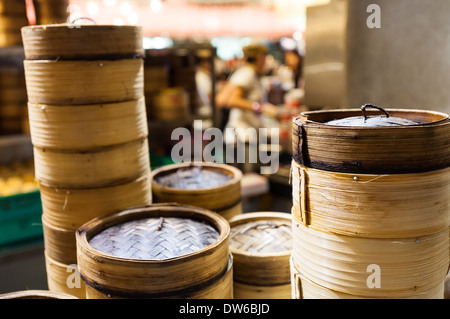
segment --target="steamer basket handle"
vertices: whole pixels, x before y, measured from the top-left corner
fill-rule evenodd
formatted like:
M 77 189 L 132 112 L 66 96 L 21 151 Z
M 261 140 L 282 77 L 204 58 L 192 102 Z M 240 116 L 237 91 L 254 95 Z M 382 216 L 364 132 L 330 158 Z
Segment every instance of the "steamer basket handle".
M 386 110 L 385 110 L 381 107 L 375 105 L 369 104 L 363 104 L 365 105 L 361 106 L 361 109 L 363 113 L 364 118 L 364 122 L 366 122 L 367 119 L 366 108 L 369 107 L 377 109 L 381 111 L 385 114 L 388 119 L 390 116 L 387 112 Z

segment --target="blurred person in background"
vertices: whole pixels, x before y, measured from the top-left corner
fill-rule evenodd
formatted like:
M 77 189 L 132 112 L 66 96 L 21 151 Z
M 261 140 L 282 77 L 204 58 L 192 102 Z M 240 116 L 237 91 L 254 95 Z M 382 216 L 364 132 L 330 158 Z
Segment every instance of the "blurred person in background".
M 294 88 L 303 89 L 304 87 L 302 72 L 303 63 L 303 59 L 299 52 L 295 49 L 290 50 L 286 50 L 284 53 L 284 64 L 280 66 L 277 73 L 280 78 L 284 84 L 284 89 L 287 90 Z

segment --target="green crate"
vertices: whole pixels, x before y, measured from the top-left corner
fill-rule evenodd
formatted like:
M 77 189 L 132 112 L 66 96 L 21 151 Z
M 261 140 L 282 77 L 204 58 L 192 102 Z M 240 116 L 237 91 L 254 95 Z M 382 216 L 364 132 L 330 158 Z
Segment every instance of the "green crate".
M 0 247 L 25 241 L 42 238 L 43 232 L 41 217 L 42 215 L 42 207 L 39 190 L 36 191 L 4 197 L 0 197 Z
M 150 152 L 150 156 L 151 170 L 154 170 L 162 166 L 173 164 L 175 163 L 170 157 L 166 156 L 159 155 L 153 152 Z

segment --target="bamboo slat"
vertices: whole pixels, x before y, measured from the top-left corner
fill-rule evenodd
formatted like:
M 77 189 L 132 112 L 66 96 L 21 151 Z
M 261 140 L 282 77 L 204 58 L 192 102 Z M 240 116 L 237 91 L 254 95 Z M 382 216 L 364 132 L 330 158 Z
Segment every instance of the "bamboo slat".
M 164 295 L 140 296 L 138 298 L 161 299 L 233 299 L 233 261 L 231 256 L 225 273 L 221 276 L 205 283 L 192 287 L 183 291 L 176 291 L 171 294 Z M 125 299 L 126 297 L 103 292 L 91 286 L 86 286 L 86 299 Z
M 450 119 L 447 114 L 429 111 L 388 109 L 389 115 L 423 123 L 419 125 L 380 127 L 354 127 L 338 126 L 323 124 L 331 120 L 362 115 L 360 110 L 338 110 L 316 111 L 302 113 L 300 117 L 293 120 L 293 152 L 295 161 L 307 167 L 337 172 L 377 174 L 414 173 L 446 168 L 450 166 Z M 367 111 L 371 115 L 380 113 Z
M 228 239 L 230 230 L 228 222 L 222 217 L 210 211 L 196 207 L 167 203 L 134 208 L 92 220 L 81 227 L 76 231 L 78 265 L 82 277 L 87 285 L 114 296 L 149 298 L 161 298 L 187 291 L 191 288 L 224 275 L 229 265 L 229 246 Z M 207 240 L 209 244 L 204 243 L 199 246 L 197 242 Z
M 40 185 L 40 191 L 43 210 L 43 213 L 47 221 L 56 227 L 75 231 L 79 227 L 93 218 L 105 215 L 136 206 L 148 205 L 152 203 L 152 199 L 150 177 L 146 174 L 131 182 L 114 186 L 109 186 L 101 188 L 83 189 L 59 189 Z
M 46 255 L 53 260 L 66 264 L 75 264 L 77 263 L 75 230 L 62 228 L 54 225 L 49 222 L 43 213 L 42 218 L 44 245 L 46 251 Z
M 86 299 L 86 286 L 85 284 L 79 275 L 76 264 L 66 264 L 56 261 L 51 258 L 44 252 L 45 256 L 47 277 L 48 287 L 51 292 L 62 293 L 72 295 L 79 299 Z
M 62 150 L 87 150 L 100 147 L 126 143 L 147 137 L 148 133 L 145 101 L 143 97 L 137 100 L 115 103 L 69 106 L 59 106 L 29 103 L 28 108 L 32 142 L 35 147 Z
M 150 173 L 150 160 L 147 139 L 142 139 L 133 142 L 101 148 L 85 152 L 55 151 L 34 147 L 35 175 L 38 182 L 48 187 L 74 189 L 103 187 L 121 184 L 132 181 L 146 173 Z
M 299 272 L 291 263 L 292 298 L 293 299 L 399 299 L 395 296 L 384 296 L 383 298 L 369 297 L 348 294 L 326 288 L 310 280 Z M 443 293 L 443 286 L 441 282 L 438 285 L 420 293 L 415 293 L 409 296 L 404 296 L 403 299 L 442 299 Z
M 28 101 L 32 103 L 55 105 L 77 105 L 111 103 L 136 100 L 144 96 L 143 89 L 143 59 L 123 59 L 114 61 L 75 61 L 25 60 L 24 62 Z
M 360 237 L 383 238 L 393 238 L 414 237 L 433 234 L 449 227 L 450 223 L 450 168 L 421 173 L 409 174 L 386 174 L 382 175 L 368 174 L 356 174 L 331 172 L 304 167 L 293 161 L 292 165 L 293 215 L 305 225 L 310 225 L 315 228 L 338 234 Z
M 200 207 L 216 212 L 228 220 L 233 217 L 242 213 L 241 198 L 241 186 L 242 172 L 236 168 L 226 164 L 199 162 L 193 163 L 183 163 L 166 165 L 151 172 L 153 200 L 155 203 L 172 202 Z M 205 179 L 201 179 L 194 169 L 198 168 L 206 174 L 209 172 L 226 175 L 228 180 L 218 185 L 210 186 L 209 181 Z M 173 174 L 172 180 L 181 184 L 186 184 L 186 187 L 176 185 L 176 187 L 161 183 L 161 179 Z M 193 188 L 188 187 L 189 183 L 200 182 L 199 187 Z M 180 176 L 173 175 L 180 171 Z
M 22 291 L 17 291 L 9 293 L 2 294 L 0 295 L 0 299 L 79 299 L 75 297 L 75 296 L 63 293 L 55 292 L 44 290 L 26 290 Z
M 403 298 L 421 294 L 443 283 L 448 270 L 449 250 L 448 229 L 444 230 L 435 234 L 413 238 L 397 238 L 383 239 L 359 238 L 333 234 L 303 226 L 294 217 L 293 224 L 293 238 L 294 242 L 293 255 L 293 264 L 305 277 L 323 287 L 343 293 L 368 297 L 387 298 Z M 380 281 L 380 287 L 369 288 L 368 283 L 374 270 L 367 270 L 374 265 L 379 267 L 379 272 L 374 274 Z
M 138 26 L 91 25 L 83 24 L 84 25 L 59 24 L 55 25 L 46 25 L 30 26 L 22 29 L 22 34 L 26 60 L 49 60 L 58 59 L 62 60 L 99 59 L 118 59 L 138 57 L 144 57 L 144 50 L 142 44 L 142 28 Z

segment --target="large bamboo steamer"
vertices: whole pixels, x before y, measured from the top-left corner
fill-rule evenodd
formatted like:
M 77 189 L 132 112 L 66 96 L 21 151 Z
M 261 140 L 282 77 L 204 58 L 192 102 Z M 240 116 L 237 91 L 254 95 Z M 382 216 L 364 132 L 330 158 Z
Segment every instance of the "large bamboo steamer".
M 438 285 L 442 285 L 448 270 L 449 250 L 447 229 L 435 234 L 413 238 L 391 238 L 387 239 L 359 238 L 329 233 L 302 225 L 294 217 L 293 224 L 293 238 L 294 242 L 293 255 L 293 264 L 305 277 L 323 287 L 343 293 L 371 298 L 413 298 L 416 294 L 420 295 Z M 368 278 L 372 273 L 367 270 L 369 265 L 378 265 L 380 270 L 381 286 L 377 288 L 369 288 L 367 282 Z
M 35 290 L 34 289 L 30 290 L 16 291 L 12 292 L 3 294 L 0 295 L 0 299 L 79 299 L 75 297 L 75 296 L 63 293 L 49 291 L 47 290 Z
M 291 295 L 290 270 L 289 262 L 292 252 L 292 229 L 291 214 L 274 212 L 257 212 L 253 213 L 247 213 L 234 217 L 229 221 L 231 229 L 230 236 L 230 251 L 234 257 L 233 282 L 234 299 L 289 299 Z
M 79 275 L 78 268 L 76 264 L 65 264 L 61 262 L 56 261 L 51 258 L 44 251 L 46 265 L 47 279 L 48 287 L 49 291 L 54 292 L 68 294 L 73 296 L 79 299 L 86 299 L 86 285 L 83 281 Z
M 128 183 L 100 188 L 82 189 L 62 189 L 40 185 L 40 191 L 43 210 L 43 214 L 48 222 L 56 227 L 74 231 L 93 218 L 106 215 L 120 211 L 130 207 L 148 205 L 152 203 L 152 199 L 150 178 L 149 174 L 146 174 Z
M 32 103 L 55 105 L 78 105 L 120 102 L 140 99 L 143 95 L 143 59 L 122 59 L 114 61 L 103 60 L 89 61 L 33 60 L 25 60 L 24 62 L 28 101 Z
M 34 153 L 35 171 L 36 179 L 39 183 L 49 187 L 75 189 L 104 187 L 121 184 L 132 181 L 146 173 L 150 172 L 150 162 L 148 144 L 147 138 L 131 142 L 100 148 L 86 152 L 57 151 L 34 147 Z
M 192 163 L 182 163 L 166 165 L 157 169 L 153 170 L 151 174 L 153 199 L 154 203 L 175 202 L 204 208 L 216 212 L 228 220 L 237 215 L 242 214 L 241 193 L 241 188 L 242 172 L 238 169 L 227 164 L 198 162 Z M 173 181 L 178 182 L 178 181 L 187 183 L 193 178 L 195 182 L 198 177 L 194 172 L 194 168 L 198 168 L 206 173 L 210 172 L 227 176 L 228 180 L 222 183 L 218 183 L 213 186 L 208 185 L 206 181 L 195 188 L 188 188 L 182 185 L 176 185 L 176 187 L 162 183 L 160 179 L 182 171 L 186 172 L 184 177 L 174 177 Z
M 148 127 L 147 123 L 145 99 L 141 97 L 140 99 L 117 103 L 92 104 L 88 105 L 62 106 L 28 103 L 32 144 L 37 147 L 61 150 L 87 150 L 95 148 L 131 142 L 148 136 Z
M 80 273 L 88 288 L 92 287 L 111 297 L 146 298 L 182 298 L 196 289 L 201 289 L 203 283 L 207 285 L 228 273 L 229 265 L 229 224 L 224 218 L 210 211 L 196 207 L 165 203 L 157 205 L 139 207 L 91 220 L 76 231 L 78 264 Z M 223 288 L 226 292 L 221 298 L 231 298 L 232 276 Z M 209 298 L 206 294 L 201 298 Z
M 359 295 L 352 295 L 329 289 L 317 284 L 301 274 L 293 265 L 292 260 L 291 261 L 291 271 L 292 293 L 292 299 L 388 299 L 389 295 L 384 298 L 369 297 L 370 298 Z M 414 294 L 410 296 L 405 296 L 404 299 L 442 299 L 443 293 L 443 286 L 441 283 L 423 292 Z M 394 296 L 389 299 L 399 299 Z
M 445 168 L 450 166 L 450 119 L 447 114 L 429 111 L 386 109 L 391 116 L 412 120 L 421 123 L 417 125 L 381 127 L 366 126 L 362 127 L 336 126 L 324 124 L 328 121 L 361 115 L 361 111 L 349 109 L 350 110 L 333 110 L 304 112 L 297 118 L 293 120 L 293 148 L 294 160 L 300 164 L 307 167 L 336 172 L 378 174 L 415 173 Z M 370 115 L 377 115 L 379 111 L 366 111 Z
M 450 168 L 412 174 L 356 174 L 332 172 L 304 167 L 293 161 L 292 163 L 293 215 L 305 225 L 333 233 L 358 237 L 385 238 L 393 238 L 414 237 L 428 235 L 447 229 L 450 225 Z
M 55 24 L 57 25 L 47 25 L 31 26 L 22 28 L 22 33 L 25 56 L 27 60 L 50 60 L 54 59 L 65 60 L 113 60 L 135 58 L 140 58 L 144 57 L 144 50 L 142 44 L 142 28 L 138 26 L 89 25 Z

